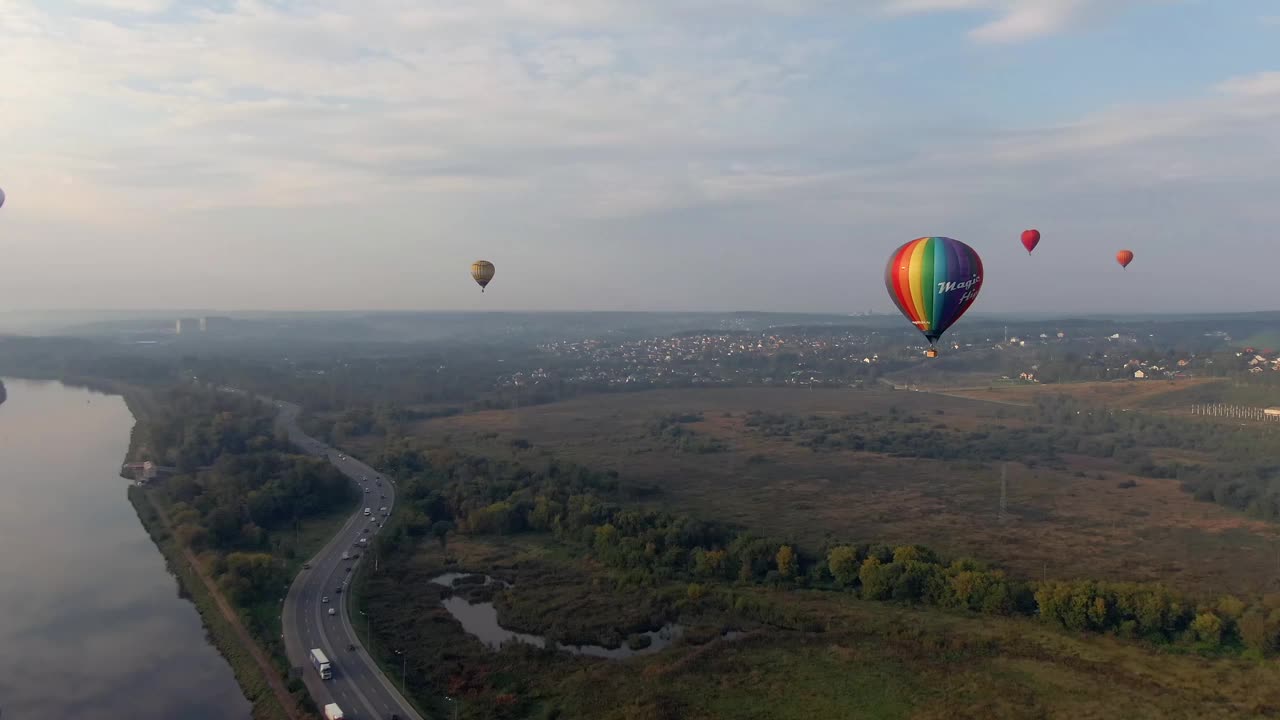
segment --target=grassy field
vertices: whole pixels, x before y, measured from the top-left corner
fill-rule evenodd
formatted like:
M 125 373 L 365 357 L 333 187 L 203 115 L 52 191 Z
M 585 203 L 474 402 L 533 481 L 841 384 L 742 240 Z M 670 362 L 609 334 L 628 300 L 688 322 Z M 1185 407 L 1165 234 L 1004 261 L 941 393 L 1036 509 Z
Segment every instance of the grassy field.
M 996 563 L 1023 577 L 1159 580 L 1189 592 L 1255 594 L 1280 589 L 1280 538 L 1277 527 L 1192 498 L 1173 481 L 1132 476 L 1115 460 L 1067 456 L 1059 467 L 1031 462 L 1007 462 L 1008 518 L 998 519 L 1001 464 L 910 459 L 849 450 L 816 452 L 784 438 L 765 437 L 745 425 L 747 414 L 755 410 L 832 418 L 853 412 L 917 414 L 930 426 L 959 431 L 1027 425 L 1021 409 L 1042 392 L 1067 393 L 1096 402 L 1123 407 L 1158 404 L 1162 393 L 1184 390 L 1192 385 L 1155 382 L 1006 387 L 939 394 L 903 391 L 756 389 L 663 391 L 594 397 L 515 410 L 481 412 L 418 423 L 411 432 L 427 444 L 443 444 L 492 456 L 550 453 L 600 469 L 616 469 L 627 484 L 661 488 L 658 502 L 671 509 L 733 522 L 815 547 L 827 538 L 927 544 L 949 555 L 967 554 Z M 685 425 L 697 435 L 721 440 L 728 450 L 703 454 L 684 452 L 650 431 L 655 418 L 674 413 L 701 413 L 703 420 Z M 380 438 L 364 438 L 345 447 L 371 457 Z M 512 444 L 523 439 L 531 449 Z
M 1271 718 L 1280 706 L 1280 669 L 1274 664 L 1176 654 L 1106 637 L 1074 637 L 1027 619 L 999 619 L 865 602 L 848 593 L 729 588 L 736 595 L 797 607 L 825 620 L 824 632 L 798 632 L 763 626 L 732 617 L 680 617 L 683 622 L 748 630 L 746 640 L 707 642 L 718 633 L 690 631 L 668 651 L 621 661 L 592 660 L 517 646 L 492 653 L 465 632 L 438 604 L 446 591 L 428 581 L 442 570 L 494 573 L 515 584 L 498 603 L 500 623 L 534 632 L 554 632 L 556 618 L 578 613 L 601 634 L 625 634 L 629 621 L 657 598 L 683 595 L 683 586 L 616 590 L 609 575 L 588 561 L 571 559 L 543 537 L 525 536 L 518 539 L 468 538 L 451 543 L 447 552 L 430 542 L 396 561 L 395 571 L 370 578 L 370 602 L 379 644 L 409 648 L 409 688 L 417 697 L 461 696 L 460 717 L 597 718 L 603 720 L 864 718 L 868 719 L 1037 718 Z M 522 591 L 551 576 L 554 587 L 546 583 L 524 598 Z

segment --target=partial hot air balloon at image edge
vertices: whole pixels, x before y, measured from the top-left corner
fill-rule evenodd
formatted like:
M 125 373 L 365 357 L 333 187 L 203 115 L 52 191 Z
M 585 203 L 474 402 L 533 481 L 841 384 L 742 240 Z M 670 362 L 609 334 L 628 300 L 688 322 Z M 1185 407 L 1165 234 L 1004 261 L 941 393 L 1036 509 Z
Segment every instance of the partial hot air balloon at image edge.
M 479 260 L 472 263 L 470 269 L 471 276 L 476 283 L 479 284 L 483 293 L 488 284 L 491 282 L 496 272 L 496 268 L 491 262 L 484 260 Z
M 1029 229 L 1023 231 L 1021 235 L 1021 242 L 1029 256 L 1038 244 L 1041 238 L 1040 232 L 1036 229 Z
M 0 188 L 0 208 L 4 207 L 6 196 L 3 188 Z
M 931 236 L 918 238 L 902 245 L 891 254 L 885 270 L 886 289 L 899 311 L 923 333 L 931 345 L 925 355 L 937 358 L 936 342 L 975 302 L 983 280 L 983 268 L 981 259 L 971 246 L 951 238 Z
M 1134 253 L 1129 250 L 1121 250 L 1116 253 L 1116 259 L 1123 269 L 1127 269 L 1128 264 L 1130 264 L 1134 258 Z

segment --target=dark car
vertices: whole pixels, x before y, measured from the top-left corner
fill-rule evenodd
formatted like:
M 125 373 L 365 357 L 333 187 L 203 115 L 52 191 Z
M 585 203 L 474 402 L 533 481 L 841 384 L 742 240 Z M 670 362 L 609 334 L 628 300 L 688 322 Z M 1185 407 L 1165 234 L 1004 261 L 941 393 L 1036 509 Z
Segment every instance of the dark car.
M 349 566 L 345 568 L 345 572 L 351 572 L 351 566 L 350 568 Z
M 354 651 L 356 649 L 355 648 L 354 644 L 348 644 L 347 648 L 349 652 L 350 651 Z
M 341 594 L 342 590 L 342 587 L 340 586 L 335 589 L 335 593 L 337 594 Z

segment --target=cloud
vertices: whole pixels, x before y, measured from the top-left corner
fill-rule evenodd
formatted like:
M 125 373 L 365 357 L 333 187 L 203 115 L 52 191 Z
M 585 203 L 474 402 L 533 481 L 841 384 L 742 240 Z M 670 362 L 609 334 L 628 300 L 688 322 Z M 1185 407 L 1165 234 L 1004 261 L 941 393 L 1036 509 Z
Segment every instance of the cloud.
M 75 0 L 78 5 L 92 9 L 98 9 L 141 14 L 156 14 L 164 12 L 173 6 L 173 0 Z
M 1116 13 L 1151 0 L 888 0 L 886 10 L 893 14 L 905 14 L 946 11 L 978 12 L 996 17 L 969 32 L 972 38 L 984 43 L 1013 43 L 1058 33 L 1079 26 L 1104 13 Z
M 444 286 L 453 277 L 430 261 L 437 255 L 471 255 L 473 242 L 544 271 L 545 282 L 526 288 L 550 307 L 602 302 L 551 257 L 551 248 L 606 265 L 650 247 L 653 257 L 628 263 L 642 287 L 662 287 L 671 306 L 750 306 L 763 281 L 714 284 L 681 275 L 685 256 L 721 262 L 744 273 L 796 271 L 795 248 L 846 255 L 858 243 L 929 231 L 981 237 L 1006 220 L 1020 226 L 1036 217 L 1097 239 L 1124 226 L 1127 201 L 1175 235 L 1210 217 L 1273 224 L 1280 178 L 1268 159 L 1280 142 L 1280 84 L 1275 73 L 1243 74 L 1184 101 L 1115 107 L 1020 127 L 959 127 L 944 113 L 918 115 L 895 106 L 898 96 L 869 88 L 896 81 L 872 49 L 846 47 L 845 29 L 874 31 L 885 14 L 981 12 L 972 37 L 990 43 L 1062 31 L 1139 1 L 871 0 L 862 3 L 702 0 L 481 0 L 465 3 L 234 0 L 212 9 L 179 2 L 140 17 L 63 10 L 39 0 L 0 0 L 0 121 L 6 236 L 33 239 L 9 250 L 8 260 L 38 265 L 72 257 L 82 265 L 59 287 L 37 272 L 5 283 L 0 299 L 19 306 L 33 296 L 88 298 L 94 272 L 124 274 L 153 263 L 168 269 L 145 286 L 111 289 L 121 304 L 146 305 L 155 297 L 182 296 L 188 305 L 219 305 L 218 287 L 262 287 L 238 302 L 262 306 L 372 306 L 353 288 L 299 298 L 297 288 L 272 281 L 284 271 L 324 276 L 330 261 L 362 279 L 350 288 L 380 287 L 401 306 L 416 304 L 423 287 Z M 847 286 L 833 264 L 807 308 L 841 306 Z M 796 32 L 791 23 L 835 27 L 831 32 Z M 507 274 L 503 284 L 518 290 L 523 279 Z M 743 251 L 724 258 L 726 241 Z

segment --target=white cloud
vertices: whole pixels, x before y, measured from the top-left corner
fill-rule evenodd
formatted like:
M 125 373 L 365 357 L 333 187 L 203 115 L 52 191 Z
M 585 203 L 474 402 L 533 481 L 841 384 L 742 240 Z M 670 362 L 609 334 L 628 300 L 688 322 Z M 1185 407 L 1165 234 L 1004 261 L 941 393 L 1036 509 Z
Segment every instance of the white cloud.
M 128 273 L 154 262 L 170 269 L 146 291 L 178 296 L 208 285 L 210 296 L 187 299 L 187 305 L 220 305 L 214 279 L 262 279 L 262 288 L 244 304 L 307 305 L 292 289 L 266 281 L 298 263 L 323 262 L 298 249 L 320 241 L 326 258 L 400 299 L 453 277 L 430 262 L 435 253 L 471 255 L 473 239 L 527 263 L 545 262 L 541 248 L 551 243 L 612 263 L 622 247 L 679 239 L 652 260 L 654 277 L 687 254 L 721 255 L 723 238 L 762 238 L 732 261 L 785 271 L 799 245 L 848 253 L 848 234 L 869 238 L 942 231 L 981 234 L 1011 210 L 1070 223 L 1120 224 L 1124 198 L 1177 197 L 1179 213 L 1203 203 L 1202 215 L 1273 222 L 1280 178 L 1269 159 L 1280 144 L 1280 72 L 1232 78 L 1204 97 L 1158 105 L 1114 108 L 1041 129 L 959 132 L 881 115 L 884 98 L 870 97 L 818 118 L 829 100 L 860 88 L 829 81 L 861 76 L 837 41 L 785 34 L 777 17 L 827 8 L 825 16 L 849 21 L 848 7 L 825 2 L 678 0 L 480 0 L 467 4 L 410 0 L 276 2 L 237 0 L 224 10 L 194 10 L 184 3 L 139 19 L 57 14 L 39 0 L 0 0 L 0 181 L 8 192 L 6 237 L 32 238 L 6 256 L 36 266 L 75 256 L 86 272 Z M 1077 26 L 1104 5 L 1083 0 L 866 0 L 864 13 L 983 12 L 973 36 L 983 41 L 1010 40 Z M 89 274 L 60 289 L 35 272 L 0 286 L 0 303 L 20 304 L 32 296 L 86 297 Z M 587 303 L 556 263 L 548 263 L 547 304 Z M 727 281 L 723 301 L 749 306 L 748 291 Z M 320 305 L 369 307 L 361 298 L 324 295 Z M 683 286 L 669 302 L 705 303 Z M 410 265 L 425 276 L 384 282 Z M 841 282 L 817 283 L 835 304 Z M 84 238 L 116 238 L 111 247 L 97 247 Z M 1246 177 L 1250 192 L 1223 190 Z
M 1103 13 L 1115 13 L 1137 4 L 1156 2 L 1161 0 L 888 0 L 886 10 L 891 13 L 903 14 L 946 11 L 979 12 L 996 17 L 974 29 L 969 33 L 976 41 L 994 43 L 1018 42 L 1057 33 L 1076 27 Z
M 157 14 L 168 10 L 173 4 L 173 0 L 75 0 L 78 5 L 93 9 L 100 9 L 141 14 Z

